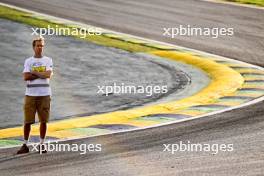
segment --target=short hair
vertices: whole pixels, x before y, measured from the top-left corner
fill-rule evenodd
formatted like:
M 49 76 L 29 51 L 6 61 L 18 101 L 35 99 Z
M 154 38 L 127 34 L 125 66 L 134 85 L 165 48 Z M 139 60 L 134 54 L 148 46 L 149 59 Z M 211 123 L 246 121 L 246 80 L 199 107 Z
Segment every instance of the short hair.
M 37 36 L 39 37 L 34 38 L 32 42 L 32 47 L 35 47 L 36 41 L 43 41 L 44 43 L 44 38 L 41 36 Z

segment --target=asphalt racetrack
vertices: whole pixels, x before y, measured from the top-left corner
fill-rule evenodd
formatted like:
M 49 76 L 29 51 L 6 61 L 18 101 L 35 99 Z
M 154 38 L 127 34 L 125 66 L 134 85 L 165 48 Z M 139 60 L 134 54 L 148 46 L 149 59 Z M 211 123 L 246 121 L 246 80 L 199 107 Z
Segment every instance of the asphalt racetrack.
M 102 143 L 102 152 L 93 152 L 83 155 L 72 152 L 65 152 L 49 153 L 45 156 L 34 154 L 16 157 L 10 157 L 10 153 L 14 153 L 18 148 L 0 150 L 0 165 L 1 175 L 45 175 L 49 174 L 62 175 L 262 175 L 264 171 L 264 108 L 264 101 L 255 104 L 228 112 L 191 121 L 151 129 L 71 141 L 71 143 Z M 263 10 L 191 0 L 185 1 L 171 1 L 167 0 L 161 1 L 156 0 L 150 1 L 146 0 L 138 1 L 127 0 L 91 1 L 80 0 L 76 1 L 28 1 L 24 0 L 16 1 L 1 0 L 0 2 L 6 2 L 36 11 L 84 22 L 93 25 L 162 41 L 197 49 L 262 66 L 264 62 L 264 15 Z M 215 39 L 203 37 L 183 37 L 172 39 L 162 36 L 164 27 L 173 27 L 180 24 L 188 24 L 204 26 L 216 26 L 233 27 L 235 31 L 234 36 Z M 205 152 L 178 152 L 174 154 L 164 151 L 163 144 L 172 144 L 179 143 L 179 141 L 190 141 L 194 143 L 207 143 L 211 144 L 234 143 L 234 152 L 220 152 L 216 154 Z

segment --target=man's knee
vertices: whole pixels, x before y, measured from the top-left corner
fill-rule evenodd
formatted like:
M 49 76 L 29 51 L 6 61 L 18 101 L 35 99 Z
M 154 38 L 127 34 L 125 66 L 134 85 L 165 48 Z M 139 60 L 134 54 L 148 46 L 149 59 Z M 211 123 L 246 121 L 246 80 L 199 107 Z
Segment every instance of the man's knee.
M 40 122 L 40 129 L 46 129 L 47 127 L 47 123 L 45 122 Z
M 24 127 L 31 127 L 32 123 L 26 123 L 25 122 Z

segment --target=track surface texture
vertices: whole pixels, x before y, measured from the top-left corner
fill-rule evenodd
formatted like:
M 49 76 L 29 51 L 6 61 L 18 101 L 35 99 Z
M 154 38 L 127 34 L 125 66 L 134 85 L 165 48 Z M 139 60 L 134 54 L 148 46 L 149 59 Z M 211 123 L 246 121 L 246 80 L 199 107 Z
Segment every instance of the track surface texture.
M 216 115 L 182 123 L 145 130 L 72 141 L 66 143 L 102 143 L 102 152 L 82 155 L 72 152 L 52 152 L 45 155 L 32 154 L 16 157 L 9 156 L 17 150 L 17 148 L 0 150 L 0 165 L 1 175 L 27 174 L 38 175 L 45 175 L 50 174 L 59 175 L 63 174 L 68 175 L 262 175 L 264 171 L 264 102 Z M 22 0 L 18 1 L 0 0 L 8 3 L 57 16 L 84 22 L 90 24 L 119 31 L 197 49 L 262 66 L 264 65 L 264 15 L 263 10 L 191 0 L 186 1 L 154 0 L 150 1 L 146 0 L 136 1 L 129 0 L 87 1 L 83 0 L 73 1 L 44 1 L 39 0 L 31 1 Z M 212 27 L 233 27 L 235 32 L 234 36 L 215 39 L 204 37 L 181 37 L 173 40 L 162 36 L 163 27 L 173 27 L 180 24 L 185 24 Z M 182 141 L 194 143 L 226 143 L 234 143 L 234 152 L 220 152 L 214 155 L 207 152 L 177 152 L 173 154 L 163 151 L 163 144 L 171 144 L 178 143 Z

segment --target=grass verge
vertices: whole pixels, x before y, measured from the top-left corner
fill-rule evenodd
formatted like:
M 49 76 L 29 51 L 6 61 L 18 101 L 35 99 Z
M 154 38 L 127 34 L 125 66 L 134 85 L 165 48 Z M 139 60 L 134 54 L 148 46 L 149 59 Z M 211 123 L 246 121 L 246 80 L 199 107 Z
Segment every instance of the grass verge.
M 244 4 L 248 4 L 260 6 L 264 7 L 264 0 L 225 0 L 231 2 L 235 2 Z
M 63 24 L 58 24 L 51 21 L 45 19 L 41 19 L 34 16 L 33 15 L 33 14 L 17 10 L 9 7 L 3 6 L 0 5 L 0 18 L 6 19 L 25 24 L 29 25 L 33 27 L 46 28 L 49 26 L 53 28 L 59 27 L 63 28 L 67 27 L 71 30 L 74 28 Z M 82 37 L 77 35 L 71 36 L 81 40 L 86 40 L 100 45 L 117 48 L 125 50 L 131 52 L 147 52 L 156 50 L 150 47 L 144 46 L 138 44 L 134 44 L 123 41 L 122 41 L 101 35 L 88 35 L 83 39 L 79 37 Z

